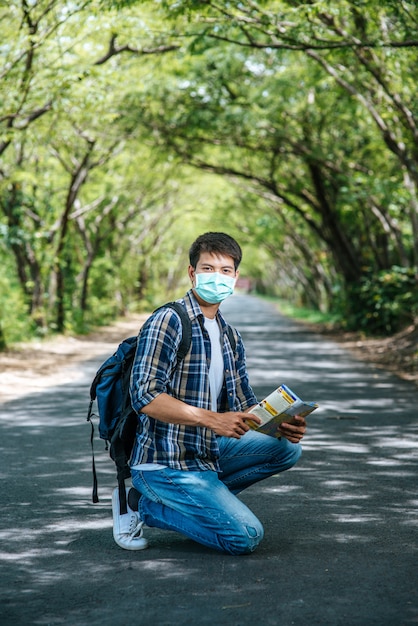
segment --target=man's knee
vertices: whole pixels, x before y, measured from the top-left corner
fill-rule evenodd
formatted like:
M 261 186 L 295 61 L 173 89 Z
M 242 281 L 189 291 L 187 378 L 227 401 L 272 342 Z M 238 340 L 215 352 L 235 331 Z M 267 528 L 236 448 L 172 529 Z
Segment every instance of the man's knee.
M 256 522 L 251 522 L 251 524 L 243 524 L 241 528 L 236 533 L 227 535 L 220 538 L 221 550 L 232 555 L 242 555 L 252 553 L 257 547 L 264 537 L 264 529 L 261 523 L 257 520 Z
M 289 442 L 286 438 L 282 438 L 279 440 L 275 440 L 279 443 L 280 448 L 277 455 L 277 464 L 279 468 L 279 471 L 284 471 L 294 466 L 298 461 L 302 453 L 302 447 L 300 444 L 296 444 Z

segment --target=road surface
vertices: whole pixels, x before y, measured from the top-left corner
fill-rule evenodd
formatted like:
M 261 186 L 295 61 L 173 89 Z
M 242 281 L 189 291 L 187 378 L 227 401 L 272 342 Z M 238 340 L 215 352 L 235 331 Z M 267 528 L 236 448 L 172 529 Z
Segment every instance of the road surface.
M 418 480 L 418 402 L 416 386 L 357 360 L 337 345 L 280 316 L 273 306 L 252 296 L 237 295 L 221 305 L 226 317 L 241 330 L 247 347 L 248 365 L 253 386 L 259 398 L 284 381 L 305 399 L 317 401 L 321 406 L 310 418 L 302 458 L 295 468 L 247 490 L 241 496 L 265 525 L 265 539 L 253 555 L 237 557 L 219 555 L 175 533 L 146 528 L 150 549 L 136 553 L 121 550 L 112 540 L 110 496 L 115 483 L 114 470 L 100 440 L 95 441 L 99 478 L 100 503 L 91 504 L 90 430 L 86 420 L 89 383 L 104 357 L 96 356 L 79 364 L 71 381 L 24 395 L 0 406 L 1 464 L 1 566 L 0 623 L 5 626 L 34 625 L 103 626 L 136 625 L 299 626 L 399 626 L 418 623 Z

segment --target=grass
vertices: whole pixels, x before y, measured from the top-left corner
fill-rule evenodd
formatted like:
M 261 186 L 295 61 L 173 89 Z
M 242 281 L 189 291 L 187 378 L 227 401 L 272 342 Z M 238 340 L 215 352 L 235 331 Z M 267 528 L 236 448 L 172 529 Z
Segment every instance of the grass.
M 283 299 L 266 296 L 260 296 L 265 300 L 269 301 L 276 305 L 277 308 L 281 314 L 292 319 L 301 321 L 312 324 L 316 324 L 332 326 L 339 324 L 340 318 L 337 314 L 325 313 L 304 307 L 299 307 L 294 305 Z

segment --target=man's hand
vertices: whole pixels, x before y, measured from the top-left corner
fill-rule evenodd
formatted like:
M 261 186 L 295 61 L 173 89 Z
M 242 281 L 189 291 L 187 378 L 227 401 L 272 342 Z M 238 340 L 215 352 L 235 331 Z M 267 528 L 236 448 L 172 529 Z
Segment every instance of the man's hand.
M 217 435 L 235 438 L 239 439 L 243 435 L 250 429 L 247 423 L 249 419 L 248 413 L 240 412 L 226 412 L 224 413 L 218 413 L 214 414 L 214 418 L 211 420 L 210 427 Z M 251 421 L 255 422 L 258 424 L 262 422 L 256 415 L 251 415 Z
M 280 425 L 278 429 L 282 437 L 286 438 L 292 443 L 299 443 L 303 437 L 305 433 L 307 425 L 304 417 L 299 416 L 295 416 L 290 422 L 284 422 Z

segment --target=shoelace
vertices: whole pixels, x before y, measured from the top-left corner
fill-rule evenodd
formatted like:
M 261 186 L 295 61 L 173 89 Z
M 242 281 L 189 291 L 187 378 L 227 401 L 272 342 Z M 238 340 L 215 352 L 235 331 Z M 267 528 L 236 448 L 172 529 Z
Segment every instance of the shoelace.
M 138 535 L 140 538 L 142 535 L 142 531 L 143 521 L 139 520 L 137 516 L 133 515 L 131 517 L 129 530 L 129 534 L 132 538 Z

